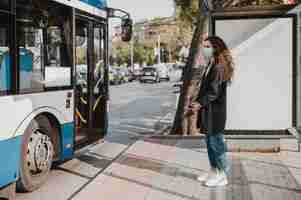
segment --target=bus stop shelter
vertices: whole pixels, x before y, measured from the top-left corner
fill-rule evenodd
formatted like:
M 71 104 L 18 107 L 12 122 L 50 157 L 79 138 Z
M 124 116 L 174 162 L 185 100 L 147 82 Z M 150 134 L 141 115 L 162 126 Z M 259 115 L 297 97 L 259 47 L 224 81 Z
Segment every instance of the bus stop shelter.
M 301 69 L 300 64 L 300 22 L 301 6 L 295 5 L 279 5 L 281 6 L 235 8 L 219 10 L 215 10 L 210 13 L 209 29 L 212 35 L 220 36 L 226 43 L 231 50 L 235 65 L 235 71 L 234 78 L 228 90 L 227 112 L 227 131 L 237 133 L 267 135 L 273 134 L 280 135 L 287 135 L 292 134 L 297 137 L 300 145 L 301 109 L 301 80 L 300 75 Z

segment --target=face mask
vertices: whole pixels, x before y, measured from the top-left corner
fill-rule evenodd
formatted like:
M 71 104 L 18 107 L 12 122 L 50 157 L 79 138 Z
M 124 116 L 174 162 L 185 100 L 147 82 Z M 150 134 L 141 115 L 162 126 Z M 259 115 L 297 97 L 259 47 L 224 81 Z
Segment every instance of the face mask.
M 203 53 L 206 60 L 209 60 L 213 55 L 213 48 L 211 47 L 204 47 L 203 49 Z

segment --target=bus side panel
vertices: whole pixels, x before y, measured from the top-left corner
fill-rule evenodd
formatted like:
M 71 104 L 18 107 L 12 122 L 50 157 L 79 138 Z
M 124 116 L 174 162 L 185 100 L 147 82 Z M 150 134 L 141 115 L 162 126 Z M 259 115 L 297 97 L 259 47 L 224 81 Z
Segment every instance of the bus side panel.
M 73 118 L 73 90 L 66 90 L 64 91 L 60 91 L 46 92 L 34 94 L 30 94 L 15 96 L 12 103 L 17 108 L 15 109 L 16 115 L 14 120 L 14 128 L 19 128 L 14 130 L 15 137 L 18 134 L 23 134 L 28 125 L 33 118 L 39 114 L 43 112 L 48 112 L 54 115 L 57 119 L 61 126 L 67 123 L 71 123 L 74 121 Z M 68 93 L 72 93 L 72 97 L 68 97 Z
M 21 161 L 20 158 L 21 154 L 22 136 L 31 121 L 38 115 L 42 113 L 46 113 L 50 114 L 56 118 L 61 128 L 61 153 L 60 160 L 64 160 L 73 156 L 74 131 L 73 118 L 73 111 L 74 107 L 73 98 L 73 90 L 67 90 L 63 91 L 58 91 L 19 95 L 15 96 L 6 96 L 0 97 L 0 109 L 2 113 L 0 117 L 1 124 L 0 129 L 0 172 L 0 188 L 1 188 L 17 180 L 19 175 L 18 173 Z
M 61 126 L 61 159 L 62 161 L 73 157 L 74 147 L 74 123 L 72 122 L 70 123 L 66 123 L 62 125 Z
M 60 126 L 60 132 L 61 138 L 60 136 L 61 142 L 60 140 L 61 151 L 60 160 L 64 160 L 73 157 L 74 137 L 74 129 L 73 110 L 74 106 L 73 99 L 73 90 L 67 90 L 65 91 L 56 91 L 37 94 L 24 95 L 16 97 L 18 100 L 30 99 L 33 106 L 31 110 L 35 110 L 26 117 L 26 118 L 18 128 L 15 132 L 15 134 L 24 133 L 25 130 L 30 122 L 33 118 L 41 113 L 49 113 L 53 115 L 58 121 Z
M 20 160 L 21 150 L 21 144 L 22 138 L 23 137 L 19 136 L 14 138 L 0 141 L 0 160 L 1 164 L 0 171 L 0 188 L 1 188 L 9 184 L 14 182 L 18 179 L 19 175 Z
M 40 108 L 31 113 L 22 123 L 22 125 L 17 129 L 16 133 L 24 132 L 26 128 L 33 119 L 40 114 L 43 113 L 51 114 L 53 116 L 58 120 L 60 127 L 60 146 L 61 150 L 60 159 L 62 161 L 70 158 L 73 156 L 74 144 L 74 123 L 73 121 L 69 122 L 64 121 L 61 116 L 61 112 L 60 114 L 56 109 L 51 108 L 47 108 L 43 107 L 45 108 Z
M 2 115 L 0 115 L 0 121 L 6 123 L 1 123 L 0 130 L 0 141 L 5 141 L 12 138 L 16 137 L 20 137 L 25 131 L 31 121 L 38 115 L 42 113 L 49 113 L 57 119 L 61 128 L 61 142 L 60 140 L 61 148 L 61 160 L 69 158 L 73 155 L 74 135 L 73 115 L 74 111 L 73 94 L 73 90 L 65 90 L 63 91 L 59 91 L 47 92 L 32 94 L 28 94 L 13 96 L 6 96 L 0 97 L 0 110 L 2 111 Z M 18 146 L 13 149 L 19 149 L 22 147 Z M 1 147 L 2 150 L 2 144 Z

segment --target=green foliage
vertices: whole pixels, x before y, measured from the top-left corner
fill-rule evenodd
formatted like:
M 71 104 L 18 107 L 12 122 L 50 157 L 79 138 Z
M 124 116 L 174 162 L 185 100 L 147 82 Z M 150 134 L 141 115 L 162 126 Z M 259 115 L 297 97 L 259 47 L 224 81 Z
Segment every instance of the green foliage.
M 184 43 L 189 44 L 192 39 L 192 34 L 194 27 L 194 23 L 196 22 L 198 11 L 199 11 L 198 6 L 198 0 L 175 0 L 176 6 L 176 20 L 179 27 L 179 35 L 177 36 L 179 40 L 180 40 L 182 44 Z
M 196 19 L 198 11 L 198 2 L 203 0 L 174 0 L 176 4 L 177 8 L 177 18 L 182 21 L 187 25 L 187 23 L 191 26 L 192 26 Z M 282 4 L 285 2 L 282 0 L 241 0 L 237 1 L 233 0 L 212 0 L 212 3 L 215 8 L 239 7 L 241 7 L 253 5 L 277 5 Z
M 180 40 L 186 43 L 192 39 L 192 34 L 194 27 L 195 22 L 196 24 L 197 15 L 199 11 L 198 5 L 199 1 L 203 1 L 201 0 L 174 0 L 176 4 L 176 17 L 180 30 L 180 34 L 179 36 Z M 212 3 L 215 8 L 237 7 L 241 7 L 253 5 L 276 5 L 283 4 L 284 0 L 241 0 L 237 1 L 233 0 L 212 0 Z
M 183 22 L 183 25 L 192 26 L 196 19 L 198 11 L 198 0 L 176 0 L 176 4 L 177 8 L 176 13 L 177 11 L 177 19 Z
M 134 49 L 133 54 L 134 59 L 134 63 L 138 63 L 141 64 L 145 62 L 148 63 L 153 63 L 155 58 L 154 57 L 154 52 L 153 48 L 146 45 L 137 41 L 135 41 L 133 45 Z M 126 64 L 130 65 L 131 57 L 131 48 L 129 43 L 124 43 L 122 42 L 118 44 L 115 44 L 115 47 L 113 47 L 113 50 L 116 56 L 113 60 L 112 62 L 118 63 L 116 64 L 119 65 Z

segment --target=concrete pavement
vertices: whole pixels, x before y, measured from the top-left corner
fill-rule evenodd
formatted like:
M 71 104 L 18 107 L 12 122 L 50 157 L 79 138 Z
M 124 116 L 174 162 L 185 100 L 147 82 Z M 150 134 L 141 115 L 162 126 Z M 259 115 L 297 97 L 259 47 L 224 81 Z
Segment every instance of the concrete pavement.
M 282 141 L 282 148 L 284 150 L 279 153 L 268 154 L 250 153 L 229 153 L 228 156 L 231 160 L 232 172 L 229 178 L 230 183 L 227 187 L 217 188 L 208 188 L 196 180 L 197 176 L 209 170 L 206 150 L 202 148 L 196 151 L 195 146 L 199 145 L 200 140 L 188 139 L 158 139 L 148 138 L 134 143 L 120 155 L 100 174 L 75 195 L 71 198 L 77 200 L 87 199 L 126 200 L 196 200 L 200 199 L 217 200 L 249 200 L 253 199 L 294 200 L 301 199 L 301 154 L 296 152 L 296 146 L 293 140 Z
M 17 193 L 17 200 L 64 200 L 73 198 L 97 177 L 124 151 L 134 142 L 138 139 L 157 132 L 164 128 L 166 124 L 170 123 L 173 117 L 170 112 L 174 110 L 175 96 L 172 92 L 172 83 L 168 82 L 163 82 L 159 84 L 141 84 L 137 82 L 130 83 L 111 87 L 111 107 L 109 115 L 109 128 L 108 133 L 105 138 L 106 143 L 98 145 L 94 145 L 77 152 L 75 158 L 53 169 L 47 182 L 40 188 L 36 191 L 29 193 Z
M 150 85 L 141 85 L 137 83 L 112 88 L 112 109 L 110 115 L 110 129 L 104 143 L 97 145 L 91 146 L 78 152 L 75 158 L 52 170 L 50 178 L 47 183 L 35 192 L 24 194 L 17 194 L 17 200 L 69 200 L 74 199 L 79 200 L 83 199 L 128 200 L 195 200 L 199 199 L 218 200 L 222 199 L 233 200 L 270 199 L 281 200 L 301 199 L 301 153 L 296 152 L 297 148 L 295 140 L 281 139 L 281 152 L 269 154 L 247 153 L 228 153 L 232 167 L 229 186 L 222 188 L 208 188 L 195 180 L 197 176 L 209 170 L 207 155 L 204 143 L 201 139 L 149 137 L 153 133 L 172 121 L 174 106 L 168 103 L 174 102 L 175 96 L 171 94 L 171 86 L 167 82 L 154 87 Z M 139 96 L 135 96 L 138 90 Z

